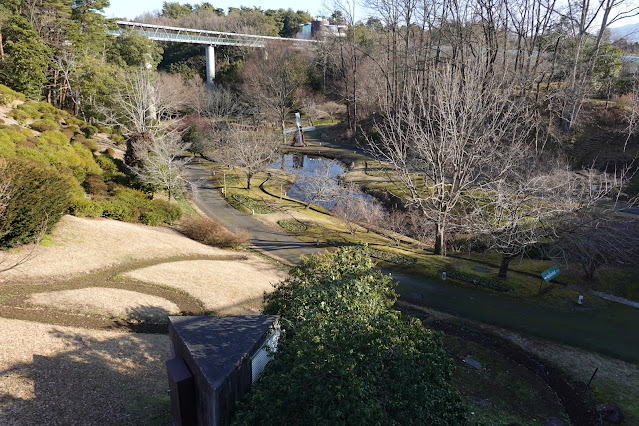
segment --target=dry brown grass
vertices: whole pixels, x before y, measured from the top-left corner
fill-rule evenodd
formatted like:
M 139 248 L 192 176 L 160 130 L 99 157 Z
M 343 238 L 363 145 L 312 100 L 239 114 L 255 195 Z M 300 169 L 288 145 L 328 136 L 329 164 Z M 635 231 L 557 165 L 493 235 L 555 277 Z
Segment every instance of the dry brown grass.
M 170 357 L 168 336 L 162 335 L 142 335 L 56 326 L 0 318 L 0 327 L 2 334 L 0 341 L 0 425 L 53 425 L 90 424 L 111 425 L 134 424 L 165 424 L 168 411 L 166 392 L 166 375 L 163 363 Z
M 98 313 L 114 317 L 125 318 L 148 319 L 152 321 L 165 321 L 167 316 L 179 313 L 179 309 L 177 305 L 163 298 L 122 289 L 89 287 L 80 289 L 48 292 L 32 294 L 27 300 L 27 302 L 39 305 L 56 307 L 69 311 L 83 313 Z
M 203 302 L 207 310 L 211 310 L 223 315 L 258 314 L 262 308 L 262 297 L 264 292 L 273 290 L 271 284 L 282 280 L 287 276 L 285 272 L 274 267 L 257 258 L 250 258 L 245 261 L 239 262 L 232 262 L 208 260 L 185 261 L 165 263 L 129 272 L 123 276 L 146 282 L 152 282 L 169 286 L 185 291 Z
M 154 227 L 105 219 L 94 219 L 65 216 L 57 225 L 46 245 L 38 247 L 34 258 L 17 268 L 0 275 L 0 283 L 22 281 L 35 282 L 43 280 L 57 280 L 80 275 L 129 261 L 143 260 L 180 255 L 224 255 L 232 254 L 228 251 L 204 245 L 185 237 L 175 230 L 164 227 Z M 13 258 L 21 258 L 20 248 L 6 255 L 6 262 L 10 263 Z
M 217 221 L 207 218 L 186 217 L 181 222 L 179 226 L 180 231 L 188 237 L 203 244 L 223 248 L 237 248 L 246 245 L 249 240 L 249 236 L 248 232 L 244 230 L 234 233 L 225 228 Z

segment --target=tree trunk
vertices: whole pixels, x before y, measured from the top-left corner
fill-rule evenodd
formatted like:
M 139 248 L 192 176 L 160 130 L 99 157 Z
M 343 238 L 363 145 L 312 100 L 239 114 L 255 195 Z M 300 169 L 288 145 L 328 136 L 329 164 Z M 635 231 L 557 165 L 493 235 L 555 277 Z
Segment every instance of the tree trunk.
M 3 42 L 1 30 L 0 31 L 0 61 L 4 61 L 4 55 Z
M 247 173 L 247 190 L 250 190 L 251 188 L 251 181 L 253 174 L 251 173 Z
M 438 223 L 435 227 L 435 241 L 434 254 L 439 255 L 444 255 L 445 235 L 444 230 L 444 226 Z
M 517 256 L 508 256 L 504 254 L 503 256 L 502 254 L 502 259 L 498 275 L 501 278 L 506 278 L 509 266 L 510 261 L 515 257 Z

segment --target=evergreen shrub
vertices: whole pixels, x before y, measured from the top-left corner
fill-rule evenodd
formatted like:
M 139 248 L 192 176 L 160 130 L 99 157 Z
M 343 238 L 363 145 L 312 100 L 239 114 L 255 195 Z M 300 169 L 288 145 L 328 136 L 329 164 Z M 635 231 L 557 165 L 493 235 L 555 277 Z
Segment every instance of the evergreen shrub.
M 69 209 L 72 186 L 59 172 L 44 165 L 27 159 L 16 157 L 8 160 L 7 169 L 11 180 L 10 193 L 6 209 L 0 220 L 0 228 L 4 234 L 0 240 L 0 246 L 6 248 L 31 242 L 45 225 L 48 232 Z
M 39 119 L 35 121 L 31 124 L 31 128 L 35 130 L 40 132 L 49 131 L 54 131 L 59 130 L 59 125 L 54 121 L 50 119 Z

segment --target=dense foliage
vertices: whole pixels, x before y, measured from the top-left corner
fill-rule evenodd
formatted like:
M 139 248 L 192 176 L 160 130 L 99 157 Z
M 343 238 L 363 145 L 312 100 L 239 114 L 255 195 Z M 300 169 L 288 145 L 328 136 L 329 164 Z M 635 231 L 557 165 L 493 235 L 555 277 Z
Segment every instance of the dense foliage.
M 2 168 L 3 180 L 10 178 L 6 209 L 0 217 L 0 246 L 6 248 L 30 242 L 44 231 L 50 230 L 68 210 L 70 201 L 70 195 L 72 186 L 67 179 L 54 169 L 32 160 L 17 157 L 9 160 L 6 168 Z
M 417 319 L 404 317 L 391 308 L 397 297 L 392 279 L 375 270 L 366 247 L 345 247 L 333 253 L 317 255 L 303 260 L 300 266 L 293 269 L 289 278 L 277 285 L 274 292 L 266 297 L 265 314 L 279 314 L 286 335 L 279 343 L 277 355 L 243 401 L 234 420 L 236 424 L 418 424 L 441 425 L 463 423 L 464 415 L 459 396 L 449 385 L 454 365 L 442 348 L 440 335 L 424 328 Z

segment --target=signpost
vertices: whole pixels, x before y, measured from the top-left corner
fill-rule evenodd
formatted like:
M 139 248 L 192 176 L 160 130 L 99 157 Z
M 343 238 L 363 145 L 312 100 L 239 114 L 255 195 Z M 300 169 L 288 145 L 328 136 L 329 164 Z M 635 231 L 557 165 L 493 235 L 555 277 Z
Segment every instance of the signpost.
M 541 289 L 543 284 L 543 282 L 548 282 L 559 275 L 560 275 L 561 271 L 557 265 L 554 265 L 548 269 L 544 271 L 540 274 L 543 281 L 540 283 L 539 294 L 541 293 Z

